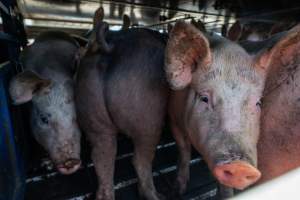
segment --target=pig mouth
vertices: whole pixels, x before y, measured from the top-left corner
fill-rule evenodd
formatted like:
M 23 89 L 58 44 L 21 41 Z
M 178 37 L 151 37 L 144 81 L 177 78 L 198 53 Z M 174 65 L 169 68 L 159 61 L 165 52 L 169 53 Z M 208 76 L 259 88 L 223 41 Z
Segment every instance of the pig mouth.
M 213 173 L 220 183 L 229 187 L 231 187 L 237 189 L 242 190 L 253 184 L 258 181 L 261 176 L 261 174 L 259 170 L 247 162 L 238 160 L 236 161 L 221 163 L 217 164 L 213 169 Z
M 72 158 L 73 159 L 69 159 L 56 165 L 57 170 L 62 174 L 67 175 L 71 174 L 75 172 L 80 168 L 81 164 L 81 160 Z

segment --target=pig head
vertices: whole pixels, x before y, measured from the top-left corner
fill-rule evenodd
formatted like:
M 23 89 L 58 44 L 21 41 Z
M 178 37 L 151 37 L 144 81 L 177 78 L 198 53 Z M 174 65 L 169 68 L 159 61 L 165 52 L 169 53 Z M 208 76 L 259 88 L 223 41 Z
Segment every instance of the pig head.
M 44 148 L 48 153 L 59 171 L 63 174 L 69 174 L 74 172 L 80 167 L 80 131 L 77 123 L 74 100 L 74 95 L 73 80 L 76 54 L 79 47 L 73 39 L 65 33 L 59 32 L 47 32 L 40 35 L 32 45 L 25 49 L 22 53 L 22 61 L 26 70 L 12 78 L 10 82 L 9 92 L 14 104 L 22 104 L 31 101 L 31 122 L 32 132 L 35 138 Z
M 186 142 L 191 144 L 201 153 L 214 175 L 221 184 L 238 189 L 243 189 L 254 183 L 260 178 L 261 174 L 257 167 L 257 144 L 259 136 L 260 125 L 261 103 L 267 72 L 275 58 L 274 53 L 281 49 L 280 45 L 251 55 L 239 45 L 224 38 L 212 35 L 205 35 L 195 28 L 182 22 L 178 22 L 172 31 L 167 45 L 166 52 L 165 68 L 168 80 L 174 91 L 171 97 L 170 112 L 171 123 L 177 135 L 180 134 L 187 138 Z

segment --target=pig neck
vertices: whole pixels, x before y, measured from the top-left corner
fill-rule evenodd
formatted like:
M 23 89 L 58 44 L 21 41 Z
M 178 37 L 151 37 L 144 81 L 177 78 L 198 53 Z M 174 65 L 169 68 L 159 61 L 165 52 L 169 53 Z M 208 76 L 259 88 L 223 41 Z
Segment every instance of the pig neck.
M 186 100 L 187 102 L 187 96 L 189 91 L 189 87 L 182 90 L 176 91 L 171 90 L 170 94 L 169 113 L 170 119 L 181 131 L 182 133 L 187 134 L 186 132 L 185 117 L 184 119 L 185 113 L 185 106 L 187 105 Z

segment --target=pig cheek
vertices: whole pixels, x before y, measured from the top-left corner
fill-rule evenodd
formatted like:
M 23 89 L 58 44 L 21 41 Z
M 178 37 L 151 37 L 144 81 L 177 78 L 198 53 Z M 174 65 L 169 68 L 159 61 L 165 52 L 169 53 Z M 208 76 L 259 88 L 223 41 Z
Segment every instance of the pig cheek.
M 253 133 L 250 135 L 249 142 L 252 141 L 253 145 L 257 146 L 256 145 L 258 141 L 259 136 L 260 124 L 261 112 L 261 108 L 259 106 L 255 106 L 253 109 L 253 105 L 252 107 L 250 107 L 248 112 L 249 114 L 249 116 L 247 117 L 249 125 L 247 133 Z
M 51 160 L 55 163 L 56 163 L 60 162 L 61 158 L 61 154 L 59 151 L 58 144 L 59 146 L 58 136 L 55 132 L 56 129 L 49 122 L 49 125 L 47 127 L 43 126 L 39 126 L 37 122 L 34 126 L 33 124 L 33 130 L 34 136 L 37 141 L 46 151 L 50 156 Z
M 203 121 L 203 119 L 201 119 L 201 114 L 195 113 L 194 112 L 188 123 L 188 129 L 187 127 L 189 138 L 193 146 L 203 157 L 207 157 L 205 152 L 207 152 L 206 149 L 208 148 L 206 142 L 208 137 L 209 129 L 209 123 L 208 125 L 207 121 Z
M 45 129 L 45 128 L 42 129 L 38 127 L 35 127 L 34 130 L 34 136 L 37 141 L 45 150 L 50 156 L 53 161 L 57 160 L 54 152 L 56 144 L 55 144 L 53 136 L 52 136 L 53 134 L 50 128 Z

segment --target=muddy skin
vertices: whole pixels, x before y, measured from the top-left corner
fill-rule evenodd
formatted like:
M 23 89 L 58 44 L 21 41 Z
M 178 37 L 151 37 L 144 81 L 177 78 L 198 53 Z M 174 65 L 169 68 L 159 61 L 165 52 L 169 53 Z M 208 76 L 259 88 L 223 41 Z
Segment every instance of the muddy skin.
M 166 52 L 166 71 L 168 80 L 174 90 L 171 94 L 169 109 L 173 133 L 180 150 L 179 168 L 177 181 L 181 192 L 185 191 L 189 175 L 187 164 L 190 158 L 190 144 L 194 146 L 203 157 L 219 182 L 225 186 L 241 190 L 253 184 L 260 178 L 261 174 L 257 167 L 257 145 L 260 128 L 261 99 L 265 86 L 265 82 L 267 78 L 267 87 L 271 82 L 268 77 L 273 70 L 279 56 L 286 51 L 285 55 L 291 55 L 297 47 L 293 42 L 298 41 L 299 27 L 289 32 L 283 37 L 275 36 L 277 40 L 268 42 L 260 51 L 247 51 L 238 44 L 216 36 L 203 35 L 200 31 L 186 24 L 180 22 L 172 29 Z M 295 63 L 291 56 L 284 56 L 282 62 L 288 63 L 291 59 Z
M 224 185 L 238 189 L 243 189 L 256 182 L 260 177 L 260 172 L 256 169 L 257 161 L 256 147 L 260 128 L 261 98 L 267 73 L 274 59 L 274 52 L 279 52 L 283 44 L 290 45 L 284 41 L 276 42 L 264 50 L 254 54 L 247 53 L 242 47 L 223 38 L 201 34 L 199 30 L 191 26 L 180 22 L 173 29 L 166 50 L 166 61 L 165 70 L 167 79 L 172 89 L 169 104 L 169 111 L 173 133 L 180 150 L 180 155 L 177 181 L 180 188 L 180 192 L 184 192 L 189 178 L 189 170 L 190 150 L 192 144 L 202 154 L 216 178 Z M 114 199 L 113 184 L 113 177 L 117 134 L 121 132 L 132 138 L 135 148 L 134 164 L 139 178 L 139 193 L 147 199 L 160 199 L 153 185 L 151 174 L 151 164 L 155 147 L 158 142 L 168 95 L 168 88 L 165 83 L 164 73 L 161 69 L 165 44 L 160 34 L 141 29 L 132 29 L 127 31 L 107 35 L 107 42 L 113 46 L 112 51 L 106 52 L 89 52 L 81 63 L 76 90 L 76 102 L 81 125 L 88 135 L 93 147 L 92 155 L 100 186 L 97 193 L 97 199 Z
M 51 158 L 59 171 L 63 174 L 70 174 L 76 171 L 80 166 L 80 131 L 77 122 L 74 100 L 74 82 L 73 77 L 76 70 L 76 57 L 79 46 L 75 40 L 66 33 L 50 31 L 43 33 L 37 37 L 33 45 L 26 48 L 21 54 L 21 58 L 25 71 L 17 75 L 11 80 L 9 91 L 14 104 L 20 104 L 32 101 L 31 116 L 31 125 L 33 134 L 35 138 L 45 149 L 49 153 Z
M 254 59 L 241 47 L 223 38 L 215 36 L 204 36 L 201 32 L 186 24 L 177 24 L 178 29 L 174 28 L 167 46 L 166 61 L 166 70 L 168 79 L 175 91 L 171 93 L 169 109 L 173 133 L 181 151 L 178 175 L 178 182 L 181 192 L 185 191 L 189 175 L 189 169 L 186 164 L 190 158 L 190 143 L 201 153 L 214 175 L 222 184 L 239 189 L 243 189 L 253 183 L 261 176 L 256 167 L 256 144 L 258 139 L 260 110 L 258 103 L 261 97 L 264 85 L 264 72 L 255 66 Z
M 299 123 L 300 117 L 300 103 L 299 98 L 300 92 L 299 87 L 300 79 L 299 60 L 300 56 L 299 51 L 299 28 L 298 26 L 288 32 L 281 33 L 267 41 L 254 43 L 245 46 L 248 51 L 254 47 L 258 50 L 262 49 L 264 46 L 269 45 L 285 38 L 285 42 L 292 45 L 282 45 L 281 52 L 275 52 L 273 56 L 277 58 L 272 64 L 266 83 L 266 87 L 264 93 L 261 122 L 261 129 L 260 138 L 258 144 L 258 168 L 262 173 L 262 177 L 258 183 L 262 183 L 272 179 L 300 166 L 300 160 L 298 158 L 300 135 L 300 127 Z
M 153 31 L 142 29 L 130 29 L 115 33 L 109 33 L 107 36 L 107 43 L 112 44 L 113 48 L 109 53 L 90 52 L 82 59 L 78 74 L 76 89 L 76 101 L 78 117 L 81 126 L 86 133 L 92 146 L 92 157 L 98 178 L 99 186 L 96 197 L 97 200 L 110 200 L 114 199 L 113 183 L 114 169 L 114 165 L 116 154 L 116 138 L 119 133 L 125 134 L 132 139 L 134 146 L 134 151 L 133 164 L 137 173 L 138 179 L 139 192 L 142 197 L 149 200 L 157 200 L 163 198 L 157 192 L 153 184 L 152 171 L 152 162 L 156 147 L 159 141 L 161 132 L 166 115 L 167 107 L 168 88 L 163 69 L 163 63 L 165 40 L 159 33 Z

